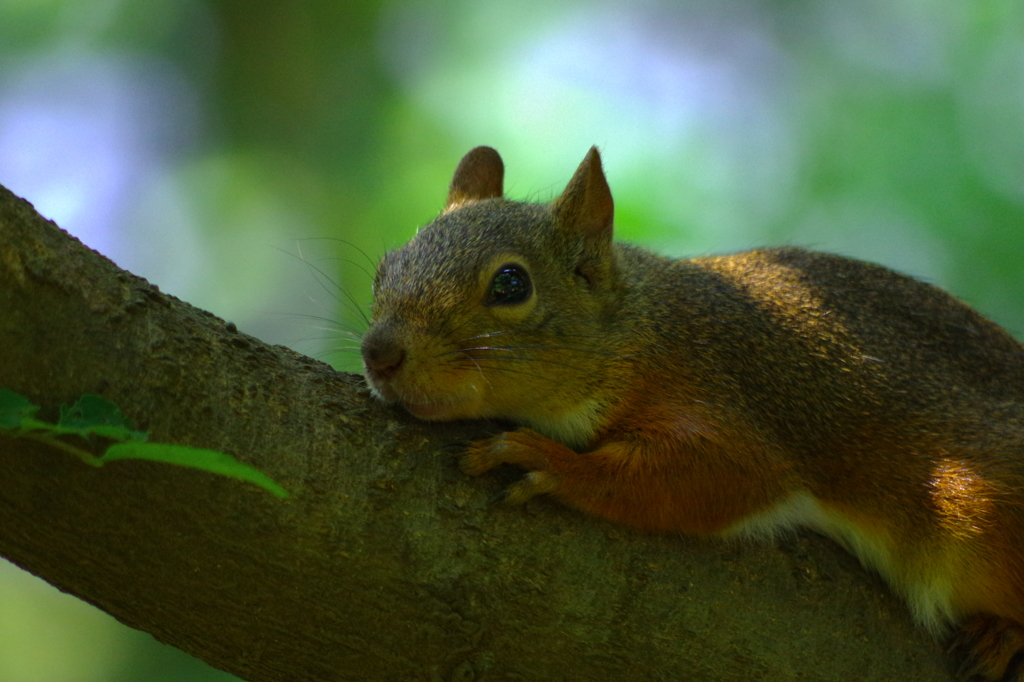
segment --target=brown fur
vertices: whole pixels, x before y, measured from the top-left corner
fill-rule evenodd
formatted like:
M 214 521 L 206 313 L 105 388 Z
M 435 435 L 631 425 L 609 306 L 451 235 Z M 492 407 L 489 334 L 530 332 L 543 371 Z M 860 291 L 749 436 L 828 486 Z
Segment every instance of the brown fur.
M 502 417 L 525 427 L 472 445 L 463 461 L 467 472 L 478 475 L 501 463 L 516 463 L 531 472 L 507 493 L 515 503 L 546 492 L 579 509 L 642 529 L 700 534 L 768 534 L 795 525 L 809 525 L 844 544 L 906 596 L 919 620 L 939 632 L 949 623 L 967 622 L 957 641 L 968 662 L 964 670 L 988 680 L 1016 679 L 1024 640 L 1024 347 L 997 326 L 942 290 L 875 265 L 795 248 L 763 249 L 727 256 L 675 261 L 612 241 L 612 201 L 596 149 L 591 150 L 561 196 L 548 207 L 501 199 L 502 163 L 494 150 L 479 148 L 466 156 L 453 178 L 446 212 L 381 262 L 375 285 L 374 321 L 362 344 L 368 380 L 378 394 L 427 419 Z M 530 274 L 530 297 L 511 305 L 487 304 L 492 278 L 506 264 Z

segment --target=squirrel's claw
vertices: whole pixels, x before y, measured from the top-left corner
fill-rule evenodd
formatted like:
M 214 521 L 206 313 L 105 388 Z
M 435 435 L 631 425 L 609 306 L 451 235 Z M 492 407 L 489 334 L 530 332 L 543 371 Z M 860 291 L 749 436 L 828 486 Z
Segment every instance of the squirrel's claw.
M 537 495 L 555 492 L 559 488 L 560 477 L 549 470 L 548 449 L 564 447 L 529 429 L 521 428 L 516 431 L 503 433 L 471 444 L 461 461 L 461 470 L 470 475 L 480 475 L 501 464 L 512 464 L 530 470 L 524 477 L 491 500 L 515 504 L 520 504 Z
M 514 505 L 522 504 L 536 495 L 554 492 L 558 489 L 558 476 L 547 472 L 532 472 L 527 474 L 519 481 L 489 498 L 488 505 L 503 503 Z
M 487 504 L 492 505 L 506 502 L 509 497 L 509 493 L 508 489 L 503 489 L 488 499 Z
M 521 504 L 537 495 L 556 492 L 559 486 L 560 480 L 558 475 L 544 471 L 535 471 L 527 474 L 521 479 L 508 487 L 505 491 L 505 502 L 511 504 Z
M 544 470 L 548 468 L 548 459 L 544 451 L 548 444 L 555 445 L 552 441 L 529 429 L 522 428 L 515 431 L 502 433 L 492 437 L 474 442 L 468 447 L 461 461 L 461 470 L 470 475 L 480 475 L 501 464 L 513 464 L 529 470 Z
M 466 452 L 467 449 L 472 445 L 472 441 L 462 441 L 460 442 L 455 442 L 444 445 L 438 448 L 439 451 L 455 455 L 460 455 Z

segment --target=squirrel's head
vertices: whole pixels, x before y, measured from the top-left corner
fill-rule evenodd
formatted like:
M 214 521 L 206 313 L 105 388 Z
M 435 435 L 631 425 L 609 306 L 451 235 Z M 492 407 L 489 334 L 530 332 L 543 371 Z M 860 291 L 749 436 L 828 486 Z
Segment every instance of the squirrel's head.
M 612 241 L 613 202 L 596 148 L 592 147 L 562 194 L 550 204 L 519 203 L 502 198 L 503 164 L 495 149 L 477 146 L 464 157 L 456 169 L 443 213 L 403 247 L 386 255 L 379 264 L 375 280 L 373 319 L 361 345 L 368 383 L 379 397 L 402 405 L 419 418 L 438 420 L 497 416 L 536 424 L 535 414 L 565 417 L 565 411 L 587 410 L 588 396 L 572 394 L 583 390 L 604 345 L 600 329 L 618 297 L 619 284 Z

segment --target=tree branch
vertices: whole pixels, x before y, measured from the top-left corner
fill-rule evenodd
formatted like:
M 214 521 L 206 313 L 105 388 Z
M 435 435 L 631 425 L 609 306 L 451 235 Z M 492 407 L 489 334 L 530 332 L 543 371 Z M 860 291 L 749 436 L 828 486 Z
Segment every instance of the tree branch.
M 729 545 L 634 533 L 541 500 L 513 509 L 486 503 L 505 483 L 493 477 L 467 479 L 440 446 L 481 436 L 495 427 L 485 424 L 427 425 L 372 402 L 359 380 L 281 347 L 269 346 L 129 275 L 34 213 L 30 205 L 0 187 L 0 386 L 18 391 L 51 411 L 90 392 L 113 400 L 138 429 L 150 430 L 152 440 L 219 449 L 262 469 L 293 493 L 283 502 L 254 486 L 198 471 L 139 461 L 118 461 L 97 469 L 29 439 L 0 438 L 0 554 L 135 627 L 248 680 L 708 680 L 767 679 L 948 680 L 945 661 L 934 642 L 913 627 L 905 607 L 843 552 L 822 538 L 799 536 L 771 545 Z

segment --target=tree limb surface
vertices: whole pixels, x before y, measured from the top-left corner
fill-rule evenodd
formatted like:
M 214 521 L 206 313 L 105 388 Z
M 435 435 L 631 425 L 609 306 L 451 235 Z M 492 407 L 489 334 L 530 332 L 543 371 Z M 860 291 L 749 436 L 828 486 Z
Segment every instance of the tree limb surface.
M 517 508 L 488 503 L 510 477 L 466 478 L 444 446 L 484 435 L 500 427 L 487 423 L 423 424 L 371 400 L 360 379 L 278 346 L 270 346 L 128 274 L 36 214 L 29 204 L 0 187 L 0 387 L 18 391 L 52 414 L 84 393 L 97 393 L 116 403 L 135 428 L 151 431 L 150 440 L 219 449 L 266 472 L 293 493 L 286 501 L 234 479 L 153 462 L 117 461 L 97 469 L 31 440 L 0 436 L 0 555 L 131 625 L 251 682 L 322 680 L 554 680 L 768 680 L 949 681 L 940 645 L 914 627 L 903 604 L 832 542 L 801 534 L 772 544 L 728 544 L 637 533 L 539 499 Z

